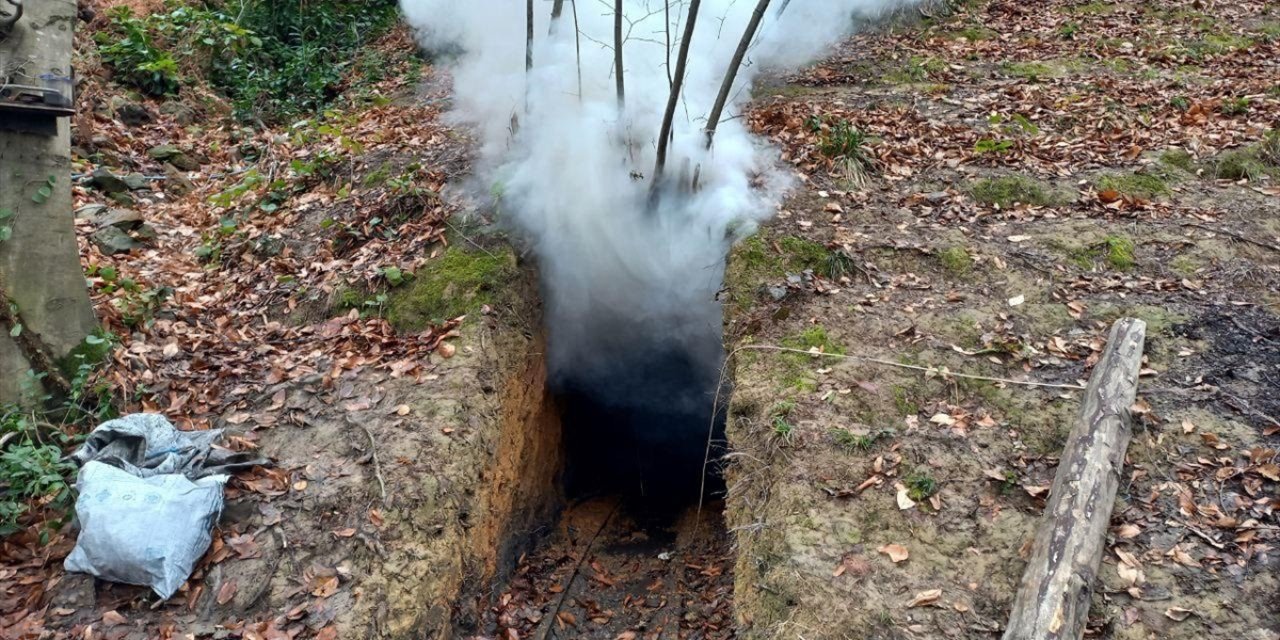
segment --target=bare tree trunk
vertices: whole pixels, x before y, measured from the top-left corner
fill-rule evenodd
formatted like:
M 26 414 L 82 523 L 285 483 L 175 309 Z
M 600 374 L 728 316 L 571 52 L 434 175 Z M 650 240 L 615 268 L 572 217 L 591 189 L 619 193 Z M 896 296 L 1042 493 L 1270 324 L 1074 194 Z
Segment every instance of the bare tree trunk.
M 746 54 L 771 1 L 769 0 L 759 0 L 732 59 L 724 78 L 717 98 L 708 117 L 706 129 L 706 148 L 710 149 L 712 145 L 714 136 L 731 91 Z
M 527 0 L 527 29 L 526 52 L 526 72 L 530 71 L 533 66 L 534 21 L 534 0 Z
M 564 6 L 564 0 L 554 0 L 553 4 L 551 17 L 553 21 L 553 27 L 554 25 L 554 21 L 560 18 L 562 14 Z
M 1127 317 L 1113 324 L 1106 351 L 1093 372 L 1057 471 L 1051 492 L 1011 614 L 1003 640 L 1078 640 L 1084 635 L 1093 584 L 1105 547 L 1105 538 L 1120 480 L 1131 431 L 1129 412 L 1135 398 L 1145 335 L 1145 322 Z
M 791 0 L 783 0 L 781 4 L 778 8 L 776 14 L 780 17 L 786 10 L 790 4 Z
M 96 325 L 79 256 L 72 211 L 70 144 L 70 121 L 41 113 L 0 113 L 0 305 L 4 306 L 6 330 L 0 332 L 0 403 L 38 400 L 23 393 L 31 390 L 24 385 L 29 370 L 46 373 L 48 383 L 58 378 L 49 366 L 83 344 Z M 29 2 L 21 19 L 11 19 L 17 11 L 9 11 L 8 35 L 0 43 L 0 70 L 6 70 L 10 77 L 0 77 L 0 83 L 41 86 L 44 80 L 63 81 L 70 99 L 73 27 L 76 22 L 76 4 L 71 2 Z
M 614 51 L 617 101 L 620 111 L 625 104 L 624 60 L 623 51 L 623 18 L 624 0 L 616 0 L 615 5 L 614 28 Z
M 576 0 L 570 0 L 573 15 L 575 34 L 575 49 L 577 74 L 578 95 L 581 103 L 583 96 L 582 65 L 581 60 L 581 34 L 576 5 Z
M 701 0 L 691 0 L 687 21 L 679 52 L 673 81 L 657 142 L 657 156 L 651 186 L 651 201 L 653 200 L 661 182 L 666 162 L 673 121 L 684 79 L 691 42 L 695 31 Z

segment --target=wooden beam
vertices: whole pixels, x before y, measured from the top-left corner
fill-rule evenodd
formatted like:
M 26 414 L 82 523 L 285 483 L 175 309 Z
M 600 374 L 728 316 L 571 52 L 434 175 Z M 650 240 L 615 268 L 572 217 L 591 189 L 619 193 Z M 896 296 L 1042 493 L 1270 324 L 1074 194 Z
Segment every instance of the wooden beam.
M 1104 550 L 1106 535 L 1132 431 L 1129 408 L 1134 404 L 1145 336 L 1145 322 L 1125 317 L 1113 324 L 1107 348 L 1092 374 L 1057 471 L 1050 497 L 1013 607 L 1003 640 L 1078 640 L 1084 633 L 1095 579 Z

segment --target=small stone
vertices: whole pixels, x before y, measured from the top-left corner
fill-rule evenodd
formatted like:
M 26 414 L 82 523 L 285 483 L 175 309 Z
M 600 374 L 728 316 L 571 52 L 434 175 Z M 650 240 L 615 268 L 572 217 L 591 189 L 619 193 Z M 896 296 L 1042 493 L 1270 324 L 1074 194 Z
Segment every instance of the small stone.
M 126 191 L 122 192 L 112 193 L 108 196 L 110 200 L 125 207 L 134 207 L 137 203 L 133 196 Z
M 938 204 L 946 201 L 951 197 L 946 191 L 938 191 L 936 192 L 932 192 L 925 195 L 925 200 L 932 204 Z
M 123 180 L 130 190 L 143 190 L 151 188 L 150 182 L 144 175 L 134 173 L 124 176 Z
M 127 192 L 130 188 L 126 181 L 105 168 L 99 167 L 92 172 L 89 182 L 91 186 L 105 193 L 112 194 L 116 193 Z
M 781 301 L 787 296 L 787 288 L 780 286 L 767 286 L 763 288 L 765 293 L 774 301 Z
M 200 169 L 200 162 L 195 158 L 172 144 L 155 146 L 146 152 L 151 158 L 161 162 L 166 162 L 183 171 L 195 171 Z
M 117 119 L 127 126 L 135 127 L 150 123 L 154 120 L 154 116 L 146 107 L 139 104 L 128 102 L 120 102 L 115 105 L 115 112 Z
M 194 123 L 198 116 L 195 109 L 181 102 L 175 101 L 170 101 L 163 104 L 160 108 L 160 112 L 165 115 L 172 117 L 177 124 L 185 126 Z
M 152 242 L 158 238 L 158 233 L 156 229 L 150 225 L 144 223 L 139 226 L 134 233 L 134 236 L 138 239 L 148 242 Z
M 195 190 L 195 185 L 182 171 L 170 164 L 166 163 L 164 167 L 166 178 L 165 189 L 170 193 L 177 196 L 184 195 Z
M 95 203 L 83 206 L 75 210 L 74 215 L 75 219 L 96 219 L 108 210 L 107 205 Z
M 116 144 L 112 138 L 104 134 L 97 134 L 92 137 L 90 143 L 92 147 L 98 150 L 107 149 L 116 149 Z
M 254 253 L 260 257 L 265 258 L 275 257 L 281 254 L 285 247 L 284 241 L 279 236 L 264 235 L 257 240 L 254 247 Z
M 104 210 L 94 217 L 94 223 L 98 228 L 107 227 L 115 227 L 126 231 L 135 229 L 142 226 L 144 222 L 142 215 L 135 210 L 124 208 L 104 208 Z
M 129 252 L 140 245 L 125 232 L 115 226 L 107 226 L 91 234 L 90 239 L 99 249 L 103 254 L 112 255 Z

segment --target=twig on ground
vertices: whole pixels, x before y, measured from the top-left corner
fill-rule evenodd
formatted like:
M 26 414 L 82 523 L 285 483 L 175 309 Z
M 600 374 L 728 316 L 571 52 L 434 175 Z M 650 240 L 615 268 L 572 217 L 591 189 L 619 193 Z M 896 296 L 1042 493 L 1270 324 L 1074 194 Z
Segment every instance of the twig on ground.
M 591 549 L 596 541 L 618 510 L 621 503 L 617 501 L 608 515 L 604 518 L 599 527 L 589 540 L 575 563 L 574 568 L 558 598 L 555 606 L 547 617 L 547 627 L 541 636 L 542 640 L 550 638 L 555 628 L 557 617 L 561 610 L 583 565 L 590 554 Z
M 363 423 L 361 426 L 368 438 L 370 443 L 370 453 L 374 466 L 375 472 L 380 488 L 382 502 L 384 507 L 388 506 L 385 482 L 381 469 L 380 462 L 377 453 L 376 443 L 372 433 Z
M 1184 222 L 1181 226 L 1195 228 L 1217 234 L 1226 235 L 1239 241 L 1251 244 L 1274 251 L 1280 252 L 1280 246 L 1252 238 L 1230 231 L 1211 227 L 1191 222 Z

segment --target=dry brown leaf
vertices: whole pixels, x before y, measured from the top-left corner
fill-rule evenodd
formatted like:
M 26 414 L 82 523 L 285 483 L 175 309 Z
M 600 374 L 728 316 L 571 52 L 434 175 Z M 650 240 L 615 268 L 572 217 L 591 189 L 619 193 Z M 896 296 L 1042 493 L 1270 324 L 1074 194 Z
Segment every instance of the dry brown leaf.
M 339 577 L 335 575 L 333 576 L 318 578 L 315 583 L 316 586 L 312 589 L 311 594 L 318 597 L 329 597 L 338 591 L 339 585 Z
M 913 508 L 916 506 L 916 502 L 909 497 L 909 489 L 901 483 L 895 483 L 897 505 L 900 510 L 908 510 Z
M 928 605 L 935 603 L 940 599 L 942 592 L 940 589 L 932 589 L 917 593 L 909 605 L 910 608 Z
M 896 564 L 908 559 L 910 554 L 907 548 L 898 544 L 886 544 L 878 549 L 879 552 L 888 555 L 891 561 Z
M 237 581 L 231 580 L 222 585 L 217 594 L 216 600 L 219 605 L 225 605 L 233 599 L 237 593 L 238 587 Z
M 110 610 L 102 613 L 102 622 L 105 627 L 109 628 L 127 623 L 127 619 L 116 611 L 114 610 Z

